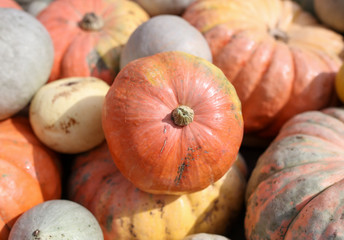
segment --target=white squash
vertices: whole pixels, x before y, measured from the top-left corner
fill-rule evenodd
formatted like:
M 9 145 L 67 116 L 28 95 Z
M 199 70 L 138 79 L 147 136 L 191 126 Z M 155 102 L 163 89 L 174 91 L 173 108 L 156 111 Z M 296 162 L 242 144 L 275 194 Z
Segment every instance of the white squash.
M 136 2 L 146 10 L 150 16 L 160 15 L 163 14 L 171 14 L 180 15 L 188 5 L 189 5 L 196 0 L 133 0 Z
M 188 236 L 183 239 L 184 240 L 230 240 L 227 237 L 215 234 L 203 233 L 199 233 L 197 234 L 193 234 Z
M 122 68 L 131 61 L 143 57 L 153 55 L 160 52 L 171 51 L 182 51 L 205 59 L 211 62 L 212 58 L 211 52 L 208 43 L 200 32 L 194 27 L 181 17 L 173 15 L 159 15 L 152 18 L 142 24 L 132 33 L 122 51 L 120 59 L 120 67 Z
M 50 4 L 53 0 L 16 0 L 23 8 L 23 9 L 29 13 L 34 16 L 36 16 Z
M 49 34 L 41 23 L 34 17 L 24 11 L 10 8 L 0 8 L 0 97 L 0 120 L 3 120 L 15 114 L 25 107 L 30 101 L 32 97 L 40 87 L 46 83 L 50 74 L 52 68 L 54 51 L 52 41 Z
M 90 149 L 98 145 L 105 139 L 104 134 L 102 129 L 101 116 L 102 107 L 105 96 L 110 86 L 100 79 L 92 77 L 71 77 L 50 82 L 38 90 L 32 100 L 29 110 L 30 123 L 37 137 L 46 145 L 50 148 L 58 152 L 65 153 L 79 153 Z
M 50 200 L 37 205 L 23 213 L 18 219 L 11 230 L 8 240 L 62 240 L 66 239 L 75 240 L 102 240 L 104 239 L 102 231 L 98 222 L 91 212 L 81 205 L 73 201 L 58 199 L 60 200 Z

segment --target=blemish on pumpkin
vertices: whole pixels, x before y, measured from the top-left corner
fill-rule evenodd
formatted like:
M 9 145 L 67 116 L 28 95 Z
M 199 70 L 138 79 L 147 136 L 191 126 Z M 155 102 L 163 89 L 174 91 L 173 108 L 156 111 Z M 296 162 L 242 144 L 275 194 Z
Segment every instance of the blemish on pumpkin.
M 135 234 L 134 230 L 134 226 L 135 225 L 131 224 L 129 226 L 129 231 L 131 235 L 132 235 L 135 239 L 137 235 Z
M 109 232 L 111 232 L 112 228 L 113 216 L 112 215 L 108 215 L 106 219 L 106 230 Z
M 160 205 L 160 209 L 159 210 L 161 213 L 160 217 L 163 218 L 165 203 L 165 202 L 159 199 L 159 200 L 156 201 L 157 205 Z
M 165 147 L 167 140 L 167 138 L 165 138 L 163 145 L 161 149 L 160 153 L 162 153 Z
M 180 181 L 182 177 L 183 173 L 184 172 L 186 167 L 189 166 L 186 162 L 183 162 L 178 168 L 177 175 L 174 181 L 176 185 L 179 185 Z
M 70 133 L 70 128 L 75 125 L 80 123 L 78 122 L 73 118 L 69 117 L 67 121 L 63 122 L 60 122 L 60 127 L 66 134 Z
M 32 234 L 33 237 L 35 237 L 35 239 L 39 236 L 40 232 L 39 228 L 38 230 L 37 228 Z

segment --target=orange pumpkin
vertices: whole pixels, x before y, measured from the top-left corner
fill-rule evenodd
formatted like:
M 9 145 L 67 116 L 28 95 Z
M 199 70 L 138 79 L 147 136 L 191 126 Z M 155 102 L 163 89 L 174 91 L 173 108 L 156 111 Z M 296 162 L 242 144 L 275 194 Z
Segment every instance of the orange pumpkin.
M 3 8 L 14 8 L 20 10 L 22 10 L 22 7 L 17 3 L 13 0 L 1 0 L 0 3 L 0 7 Z
M 247 240 L 260 239 L 286 240 L 301 239 L 343 239 L 344 229 L 343 219 L 344 209 L 344 150 L 344 108 L 328 108 L 321 111 L 309 111 L 296 115 L 284 124 L 279 134 L 268 148 L 260 157 L 249 179 L 246 193 L 247 205 L 245 223 L 245 229 Z
M 211 48 L 213 57 L 213 63 L 221 69 L 234 86 L 242 103 L 242 109 L 245 126 L 245 133 L 259 136 L 274 137 L 282 125 L 294 115 L 304 111 L 321 109 L 331 104 L 335 95 L 334 84 L 335 74 L 338 70 L 342 61 L 338 56 L 344 49 L 342 36 L 318 24 L 316 20 L 307 12 L 303 11 L 297 3 L 287 0 L 199 0 L 190 5 L 186 10 L 183 17 L 203 33 Z
M 32 207 L 46 200 L 60 198 L 61 194 L 61 184 L 60 173 L 58 165 L 58 156 L 42 144 L 35 136 L 30 126 L 29 120 L 25 117 L 18 116 L 0 122 L 0 239 L 7 239 L 10 230 L 18 216 Z
M 138 5 L 132 1 L 122 0 L 56 0 L 43 10 L 37 17 L 47 29 L 51 36 L 55 47 L 55 57 L 53 67 L 49 81 L 51 81 L 61 78 L 80 76 L 93 76 L 102 79 L 107 83 L 111 84 L 119 69 L 119 58 L 122 46 L 126 43 L 130 35 L 140 24 L 149 19 L 148 14 Z
M 105 98 L 102 117 L 104 133 L 114 160 L 121 173 L 141 190 L 153 193 L 177 194 L 201 190 L 216 181 L 226 173 L 236 159 L 243 135 L 243 126 L 240 102 L 234 88 L 223 74 L 221 70 L 205 59 L 184 52 L 172 51 L 157 54 L 135 60 L 126 65 L 117 76 Z
M 204 190 L 190 194 L 178 195 L 164 195 L 147 193 L 139 190 L 122 175 L 112 160 L 107 144 L 105 141 L 102 145 L 77 156 L 73 165 L 69 185 L 69 191 L 68 198 L 86 207 L 94 214 L 102 228 L 105 240 L 180 240 L 190 234 L 203 232 L 204 233 L 224 234 L 237 220 L 243 206 L 247 169 L 245 161 L 239 156 L 229 171 L 219 180 Z

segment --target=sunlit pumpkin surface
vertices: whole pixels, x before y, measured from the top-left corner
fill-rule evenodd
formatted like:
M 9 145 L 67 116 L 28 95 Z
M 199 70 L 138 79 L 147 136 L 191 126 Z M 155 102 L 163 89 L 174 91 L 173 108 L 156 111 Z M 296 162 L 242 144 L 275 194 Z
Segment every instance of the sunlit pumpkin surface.
M 331 104 L 332 99 L 335 95 L 334 86 L 335 75 L 342 61 L 339 57 L 344 48 L 344 43 L 341 35 L 320 25 L 312 15 L 302 10 L 300 6 L 291 1 L 285 0 L 201 0 L 195 2 L 186 9 L 183 17 L 204 34 L 212 51 L 214 64 L 223 70 L 225 74 L 235 87 L 242 104 L 242 109 L 245 126 L 245 132 L 262 136 L 274 137 L 284 122 L 296 114 L 304 111 L 321 109 Z
M 120 51 L 128 39 L 130 35 L 140 24 L 149 19 L 148 14 L 139 6 L 135 2 L 124 0 L 55 0 L 37 16 L 38 20 L 46 27 L 52 38 L 55 50 L 55 59 L 49 82 L 60 78 L 80 76 L 93 76 L 101 79 L 110 84 L 118 72 Z
M 344 108 L 328 108 L 321 111 L 309 111 L 295 116 L 284 125 L 276 139 L 260 157 L 249 181 L 246 194 L 247 204 L 245 223 L 246 236 L 248 240 L 255 239 L 291 240 L 296 239 L 343 239 L 344 235 L 344 205 L 344 197 L 343 192 L 344 182 L 343 178 L 344 174 Z
M 104 133 L 114 160 L 121 173 L 142 190 L 154 193 L 182 193 L 195 191 L 203 189 L 223 176 L 229 169 L 237 155 L 243 137 L 243 126 L 240 102 L 233 87 L 219 68 L 204 59 L 180 52 L 164 52 L 149 57 L 141 58 L 130 63 L 118 74 L 105 99 L 103 111 L 103 125 Z M 172 111 L 183 104 L 194 111 L 194 117 L 192 122 L 185 126 L 177 126 L 171 117 Z

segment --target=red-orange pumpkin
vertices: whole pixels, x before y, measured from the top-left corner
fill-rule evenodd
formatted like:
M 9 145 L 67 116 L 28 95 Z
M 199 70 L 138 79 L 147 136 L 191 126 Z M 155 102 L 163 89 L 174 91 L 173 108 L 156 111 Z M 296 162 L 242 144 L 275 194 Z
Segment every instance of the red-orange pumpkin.
M 290 240 L 299 239 L 343 239 L 344 235 L 344 139 L 344 108 L 328 108 L 321 111 L 308 111 L 295 116 L 283 126 L 278 136 L 260 157 L 250 177 L 246 193 L 247 203 L 245 226 L 247 240 L 256 239 Z
M 342 60 L 337 56 L 344 50 L 344 43 L 341 35 L 319 25 L 315 19 L 294 2 L 286 0 L 199 0 L 190 5 L 182 16 L 203 33 L 209 43 L 213 56 L 213 63 L 221 69 L 234 86 L 242 103 L 242 109 L 245 126 L 245 133 L 256 135 L 274 137 L 284 122 L 294 115 L 304 111 L 321 109 L 329 105 L 335 96 L 334 85 L 335 74 L 338 70 Z
M 57 154 L 48 149 L 37 139 L 32 130 L 29 122 L 27 118 L 18 116 L 0 122 L 0 239 L 7 239 L 10 230 L 18 216 L 32 207 L 46 200 L 61 198 L 61 185 L 60 172 L 58 166 L 58 158 Z
M 22 7 L 17 3 L 13 0 L 1 0 L 0 3 L 0 7 L 3 8 L 14 8 L 20 10 L 22 10 Z
M 107 93 L 103 107 L 103 125 L 104 133 L 114 160 L 120 171 L 141 190 L 154 193 L 176 194 L 195 191 L 203 189 L 223 176 L 228 170 L 236 158 L 243 137 L 243 126 L 240 102 L 234 88 L 223 74 L 221 70 L 205 59 L 184 52 L 172 51 L 160 53 L 147 57 L 135 60 L 126 65 L 118 75 Z
M 128 39 L 130 35 L 140 24 L 149 19 L 148 14 L 135 2 L 124 0 L 55 0 L 37 16 L 37 17 L 47 29 L 51 36 L 55 47 L 55 57 L 53 67 L 49 82 L 61 78 L 78 76 L 93 76 L 102 79 L 107 83 L 111 84 L 119 68 L 119 58 L 121 49 Z

